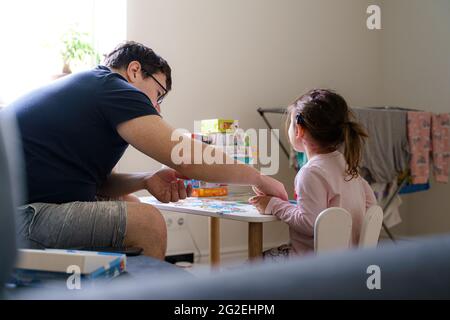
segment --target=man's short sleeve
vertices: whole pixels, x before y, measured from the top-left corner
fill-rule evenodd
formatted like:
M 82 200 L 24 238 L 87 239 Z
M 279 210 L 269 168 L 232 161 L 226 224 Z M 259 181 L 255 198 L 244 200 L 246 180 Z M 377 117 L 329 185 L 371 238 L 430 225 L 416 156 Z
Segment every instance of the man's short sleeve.
M 150 115 L 159 115 L 158 111 L 155 108 L 148 97 L 142 92 L 130 84 L 124 79 L 117 75 L 109 75 L 105 80 L 103 84 L 97 93 L 97 105 L 100 112 L 113 128 L 116 128 L 119 124 L 135 118 Z

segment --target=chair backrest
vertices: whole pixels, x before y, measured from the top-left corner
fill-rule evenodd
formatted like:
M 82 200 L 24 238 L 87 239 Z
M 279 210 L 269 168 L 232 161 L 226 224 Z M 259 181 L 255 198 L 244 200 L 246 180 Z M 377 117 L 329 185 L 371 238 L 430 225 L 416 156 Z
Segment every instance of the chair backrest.
M 0 296 L 5 282 L 10 274 L 11 269 L 13 266 L 16 253 L 16 248 L 17 244 L 16 239 L 15 219 L 17 207 L 22 204 L 23 188 L 23 183 L 22 150 L 18 132 L 16 118 L 14 113 L 6 108 L 0 111 L 0 209 Z
M 381 207 L 376 205 L 369 208 L 365 214 L 361 230 L 359 242 L 359 247 L 376 247 L 378 243 L 379 237 L 381 230 L 383 219 L 383 212 Z
M 325 210 L 320 213 L 315 222 L 314 231 L 314 248 L 316 253 L 326 252 L 345 249 L 349 248 L 351 243 L 352 229 L 352 219 L 350 213 L 344 209 L 333 207 Z

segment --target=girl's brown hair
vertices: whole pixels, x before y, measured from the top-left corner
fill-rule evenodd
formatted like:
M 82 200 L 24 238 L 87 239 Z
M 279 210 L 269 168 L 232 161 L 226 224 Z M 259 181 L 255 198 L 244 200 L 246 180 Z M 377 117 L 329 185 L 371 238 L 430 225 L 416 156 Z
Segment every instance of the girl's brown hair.
M 366 132 L 360 124 L 356 121 L 353 113 L 342 96 L 330 90 L 322 89 L 313 89 L 296 100 L 290 107 L 288 111 L 290 116 L 294 113 L 297 123 L 307 130 L 314 140 L 323 148 L 333 151 L 344 145 L 344 156 L 347 163 L 346 174 L 350 177 L 348 181 L 359 176 L 358 169 L 361 159 L 361 155 L 364 141 L 368 136 Z

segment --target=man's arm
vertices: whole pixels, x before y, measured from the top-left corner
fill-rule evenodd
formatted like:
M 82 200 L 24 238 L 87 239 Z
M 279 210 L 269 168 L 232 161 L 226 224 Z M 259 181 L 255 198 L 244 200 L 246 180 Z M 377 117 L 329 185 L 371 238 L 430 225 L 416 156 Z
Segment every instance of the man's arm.
M 123 139 L 140 151 L 152 158 L 174 169 L 184 175 L 190 178 L 212 182 L 248 185 L 255 186 L 265 193 L 276 196 L 287 200 L 287 194 L 283 185 L 277 181 L 268 177 L 260 175 L 260 173 L 252 167 L 244 164 L 237 164 L 219 149 L 215 149 L 217 157 L 223 159 L 223 163 L 234 163 L 232 164 L 175 164 L 171 156 L 173 148 L 180 142 L 171 140 L 174 129 L 170 126 L 161 118 L 155 115 L 151 115 L 133 119 L 120 124 L 117 128 L 119 133 Z M 190 140 L 191 148 L 191 159 L 194 159 L 194 150 L 204 150 L 212 147 L 194 139 L 185 138 Z
M 183 179 L 187 178 L 172 169 L 168 168 L 165 168 L 153 173 L 121 174 L 113 172 L 107 179 L 98 191 L 98 195 L 109 197 L 116 198 L 144 189 L 154 196 L 160 201 L 166 203 L 171 201 L 175 202 L 186 197 L 191 196 L 192 186 L 185 187 Z
M 220 183 L 249 184 L 254 185 L 258 184 L 260 177 L 259 172 L 252 167 L 242 164 L 235 164 L 235 161 L 230 159 L 221 151 L 217 149 L 216 150 L 221 158 L 234 164 L 215 164 L 210 165 L 192 164 L 175 164 L 171 158 L 172 150 L 180 141 L 171 141 L 171 137 L 174 129 L 158 116 L 151 115 L 133 119 L 119 125 L 118 130 L 119 134 L 129 143 L 137 149 L 152 158 L 174 169 L 189 178 Z M 191 144 L 191 158 L 193 163 L 194 155 L 194 150 L 203 150 L 209 146 L 195 139 L 189 139 Z M 240 173 L 238 176 L 236 172 Z
M 152 174 L 146 173 L 137 173 L 133 174 L 123 173 L 118 173 L 112 172 L 98 190 L 97 192 L 99 195 L 114 198 L 126 195 L 146 188 L 146 180 L 152 176 Z

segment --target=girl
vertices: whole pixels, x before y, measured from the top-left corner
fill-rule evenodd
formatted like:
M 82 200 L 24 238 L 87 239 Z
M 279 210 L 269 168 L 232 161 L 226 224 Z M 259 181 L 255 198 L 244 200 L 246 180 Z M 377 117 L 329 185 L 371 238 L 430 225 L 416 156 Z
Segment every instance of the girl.
M 320 89 L 315 89 L 302 96 L 288 109 L 290 122 L 288 132 L 289 140 L 295 150 L 301 152 L 305 152 L 309 160 L 307 164 L 301 168 L 295 179 L 295 189 L 297 196 L 297 205 L 293 204 L 275 197 L 267 196 L 255 189 L 257 195 L 249 200 L 261 213 L 275 215 L 289 225 L 291 245 L 286 245 L 264 252 L 264 258 L 274 258 L 280 256 L 289 256 L 293 254 L 304 254 L 314 250 L 314 224 L 317 217 L 324 209 L 332 207 L 340 207 L 345 209 L 351 214 L 353 222 L 352 233 L 352 241 L 355 246 L 358 242 L 362 221 L 367 208 L 376 204 L 375 196 L 368 184 L 358 173 L 358 168 L 361 158 L 361 151 L 364 141 L 367 135 L 361 126 L 354 121 L 354 117 L 345 100 L 338 94 L 328 90 Z M 344 149 L 342 153 L 337 149 Z

